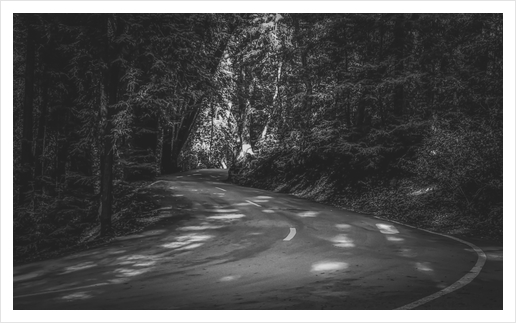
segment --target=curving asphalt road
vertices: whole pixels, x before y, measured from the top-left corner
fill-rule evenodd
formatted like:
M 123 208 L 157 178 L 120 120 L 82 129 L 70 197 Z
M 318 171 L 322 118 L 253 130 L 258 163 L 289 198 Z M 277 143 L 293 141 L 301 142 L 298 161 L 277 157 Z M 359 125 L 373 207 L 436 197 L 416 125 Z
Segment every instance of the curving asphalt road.
M 228 174 L 222 170 L 198 170 L 162 177 L 151 186 L 156 195 L 164 198 L 160 215 L 161 221 L 148 227 L 144 232 L 119 238 L 110 244 L 62 258 L 14 267 L 14 309 L 159 309 L 163 310 L 178 309 L 399 309 L 410 305 L 408 309 L 502 309 L 502 250 L 500 246 L 489 245 L 484 259 L 470 246 L 460 241 L 397 224 L 282 194 L 223 183 Z M 438 295 L 435 299 L 411 306 L 430 295 Z M 449 293 L 441 292 L 449 286 L 462 287 Z

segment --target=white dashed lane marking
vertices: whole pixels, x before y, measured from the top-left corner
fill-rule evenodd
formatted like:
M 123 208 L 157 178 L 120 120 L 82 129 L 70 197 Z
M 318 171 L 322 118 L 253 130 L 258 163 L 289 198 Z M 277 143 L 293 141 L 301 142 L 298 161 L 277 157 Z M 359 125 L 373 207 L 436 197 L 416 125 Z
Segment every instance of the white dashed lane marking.
M 288 235 L 285 239 L 282 240 L 284 241 L 288 241 L 292 240 L 296 233 L 296 229 L 294 228 L 290 228 L 290 231 Z
M 217 187 L 216 188 L 222 191 L 226 191 L 227 190 Z

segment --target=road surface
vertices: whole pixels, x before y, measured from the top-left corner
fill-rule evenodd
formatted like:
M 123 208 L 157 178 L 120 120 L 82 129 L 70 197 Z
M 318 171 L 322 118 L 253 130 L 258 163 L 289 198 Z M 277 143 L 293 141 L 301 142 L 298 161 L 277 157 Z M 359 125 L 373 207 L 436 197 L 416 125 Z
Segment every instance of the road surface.
M 14 267 L 14 309 L 111 309 L 116 310 L 139 309 L 169 310 L 180 309 L 355 309 L 435 309 L 502 309 L 502 248 L 491 244 L 484 249 L 488 261 L 484 263 L 473 247 L 457 240 L 279 193 L 237 186 L 223 182 L 228 173 L 222 170 L 198 170 L 162 177 L 151 186 L 156 194 L 165 197 L 160 214 L 162 221 L 152 225 L 140 233 L 118 238 L 113 243 L 65 257 Z M 447 293 L 449 286 L 462 287 Z M 432 301 L 426 298 L 432 295 L 438 295 Z

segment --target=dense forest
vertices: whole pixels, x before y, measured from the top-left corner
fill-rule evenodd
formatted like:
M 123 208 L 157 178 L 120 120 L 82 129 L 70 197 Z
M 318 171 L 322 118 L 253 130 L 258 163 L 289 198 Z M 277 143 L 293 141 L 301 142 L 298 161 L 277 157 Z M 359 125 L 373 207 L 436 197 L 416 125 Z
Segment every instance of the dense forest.
M 199 168 L 229 168 L 229 180 L 238 184 L 286 192 L 362 212 L 370 213 L 444 232 L 494 238 L 502 238 L 503 91 L 502 14 L 14 14 L 14 257 L 21 258 L 47 250 L 60 249 L 137 230 L 155 207 L 152 196 L 141 189 L 159 175 Z

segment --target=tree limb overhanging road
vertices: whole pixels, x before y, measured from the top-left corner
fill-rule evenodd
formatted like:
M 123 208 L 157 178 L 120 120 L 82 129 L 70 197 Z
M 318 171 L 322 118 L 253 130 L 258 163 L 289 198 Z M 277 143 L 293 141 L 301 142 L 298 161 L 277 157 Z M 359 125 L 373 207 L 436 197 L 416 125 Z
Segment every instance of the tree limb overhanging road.
M 224 182 L 228 172 L 221 170 L 198 170 L 162 177 L 150 186 L 153 192 L 167 197 L 159 214 L 162 219 L 140 233 L 118 238 L 112 243 L 61 258 L 14 267 L 14 309 L 259 309 L 466 309 L 502 309 L 502 247 L 491 246 L 475 250 L 475 246 L 440 235 L 298 198 L 294 196 L 232 185 Z M 433 300 L 425 299 L 436 294 Z

